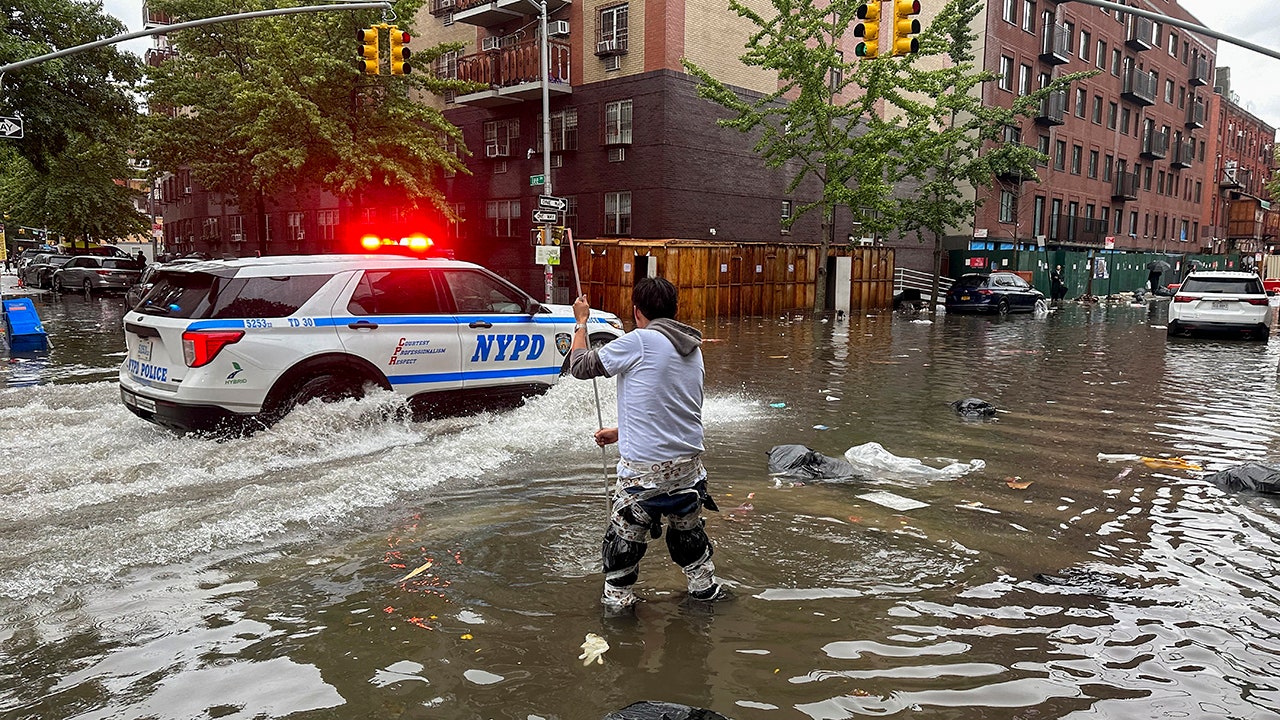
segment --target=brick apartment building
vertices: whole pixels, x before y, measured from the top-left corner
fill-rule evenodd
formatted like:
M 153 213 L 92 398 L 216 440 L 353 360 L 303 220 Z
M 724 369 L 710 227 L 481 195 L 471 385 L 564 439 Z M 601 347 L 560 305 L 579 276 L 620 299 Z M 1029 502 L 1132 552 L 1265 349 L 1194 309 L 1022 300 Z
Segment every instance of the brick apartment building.
M 1213 85 L 1217 40 L 1172 25 L 1088 5 L 1047 0 L 993 0 L 987 4 L 985 65 L 1001 78 L 983 89 L 985 103 L 1009 106 L 1015 96 L 1024 95 L 1064 74 L 1093 70 L 1098 73 L 1043 101 L 1035 118 L 1005 132 L 1006 138 L 1033 145 L 1050 158 L 1038 170 L 1040 182 L 1008 176 L 983 194 L 984 203 L 975 216 L 973 246 L 1035 248 L 1042 239 L 1047 248 L 1102 249 L 1111 237 L 1117 250 L 1153 252 L 1233 252 L 1259 249 L 1264 224 L 1260 207 L 1256 232 L 1240 223 L 1229 230 L 1222 205 L 1229 204 L 1232 190 L 1220 180 L 1224 162 L 1235 162 L 1242 190 L 1258 201 L 1266 198 L 1262 186 L 1270 176 L 1270 149 L 1276 131 L 1216 94 Z M 1130 5 L 1194 23 L 1196 19 L 1171 0 L 1145 0 Z M 1238 143 L 1226 133 L 1245 132 Z

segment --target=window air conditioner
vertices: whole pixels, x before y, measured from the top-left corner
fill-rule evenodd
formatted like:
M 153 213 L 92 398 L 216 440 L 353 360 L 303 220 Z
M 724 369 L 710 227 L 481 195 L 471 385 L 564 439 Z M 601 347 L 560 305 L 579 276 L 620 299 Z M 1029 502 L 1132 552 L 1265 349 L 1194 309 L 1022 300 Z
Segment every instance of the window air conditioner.
M 610 54 L 617 51 L 617 42 L 616 38 L 611 38 L 602 40 L 597 43 L 596 55 Z
M 185 186 L 183 194 L 186 195 L 190 195 L 192 194 L 192 190 L 191 186 Z
M 502 36 L 490 36 L 482 39 L 482 51 L 495 51 L 501 48 Z
M 487 158 L 507 157 L 509 153 L 507 143 L 490 142 L 486 144 L 485 154 Z
M 300 241 L 305 240 L 305 232 L 303 228 L 297 227 L 295 235 L 295 240 Z
M 231 237 L 231 241 L 235 243 L 239 243 L 243 242 L 243 233 L 232 233 Z
M 564 36 L 570 34 L 569 22 L 564 20 L 557 20 L 548 23 L 548 36 Z
M 438 9 L 445 9 L 454 7 L 455 3 L 454 0 L 438 0 Z

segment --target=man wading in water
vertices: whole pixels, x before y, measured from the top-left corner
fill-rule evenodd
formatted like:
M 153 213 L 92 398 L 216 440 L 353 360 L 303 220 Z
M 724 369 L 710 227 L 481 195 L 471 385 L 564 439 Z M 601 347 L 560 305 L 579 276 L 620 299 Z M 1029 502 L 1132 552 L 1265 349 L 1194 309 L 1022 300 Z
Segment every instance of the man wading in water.
M 666 541 L 671 557 L 687 576 L 689 597 L 706 602 L 721 599 L 726 595 L 714 576 L 713 548 L 705 532 L 700 508 L 717 509 L 706 489 L 706 474 L 700 459 L 703 449 L 702 401 L 704 372 L 700 331 L 674 320 L 677 309 L 677 289 L 663 278 L 645 278 L 636 283 L 632 295 L 635 330 L 597 350 L 589 350 L 586 323 L 591 309 L 584 295 L 573 304 L 576 324 L 570 352 L 570 372 L 575 378 L 617 377 L 617 428 L 602 428 L 595 433 L 595 442 L 602 447 L 618 441 L 620 452 L 609 526 L 604 537 L 602 551 L 605 579 L 602 604 L 614 611 L 631 607 L 638 601 L 633 591 L 650 534 L 655 538 L 661 534 L 661 516 L 669 517 Z

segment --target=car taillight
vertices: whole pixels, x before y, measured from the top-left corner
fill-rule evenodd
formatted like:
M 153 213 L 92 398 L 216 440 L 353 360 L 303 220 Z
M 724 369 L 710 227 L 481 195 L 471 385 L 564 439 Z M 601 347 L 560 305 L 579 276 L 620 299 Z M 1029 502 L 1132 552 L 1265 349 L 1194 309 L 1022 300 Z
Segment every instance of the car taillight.
M 102 276 L 107 276 L 111 275 L 111 270 L 106 270 L 100 269 L 95 271 L 97 275 Z
M 238 342 L 245 335 L 243 330 L 200 330 L 183 332 L 182 342 L 184 361 L 187 366 L 195 368 L 203 366 L 212 361 L 225 346 Z
M 1249 298 L 1245 300 L 1248 304 L 1258 306 L 1263 306 L 1268 304 L 1268 299 L 1264 297 L 1262 298 Z
M 995 293 L 990 289 L 983 288 L 976 290 L 976 293 L 982 295 L 991 295 Z
M 1196 299 L 1194 297 L 1187 295 L 1175 295 L 1173 299 L 1173 303 L 1185 303 L 1194 301 Z

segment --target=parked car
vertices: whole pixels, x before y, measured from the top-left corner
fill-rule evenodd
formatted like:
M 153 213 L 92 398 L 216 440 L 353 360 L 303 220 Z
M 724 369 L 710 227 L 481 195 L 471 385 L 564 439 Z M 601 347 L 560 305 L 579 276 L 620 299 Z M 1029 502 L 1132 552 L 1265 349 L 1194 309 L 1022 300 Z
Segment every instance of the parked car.
M 18 273 L 21 281 L 25 287 L 44 289 L 49 289 L 53 273 L 73 257 L 66 255 L 50 253 L 41 253 L 32 257 Z
M 1256 274 L 1249 272 L 1217 271 L 1198 271 L 1190 274 L 1183 281 L 1169 304 L 1167 330 L 1169 336 L 1199 332 L 1227 334 L 1265 340 L 1271 332 L 1273 310 L 1270 306 L 1263 282 Z
M 136 261 L 131 259 L 88 255 L 79 255 L 71 258 L 52 274 L 51 284 L 54 292 L 78 291 L 82 290 L 87 293 L 108 291 L 124 292 L 138 281 L 141 271 Z
M 1044 299 L 1044 295 L 1015 273 L 1009 272 L 994 272 L 990 273 L 970 273 L 963 275 L 953 283 L 945 298 L 945 307 L 948 312 L 956 313 L 967 312 L 988 312 L 1002 315 L 1012 312 L 1031 312 L 1039 301 Z
M 371 386 L 407 396 L 416 416 L 500 403 L 545 390 L 558 381 L 576 324 L 571 306 L 543 304 L 486 268 L 455 260 L 387 255 L 315 255 L 248 258 L 160 266 L 151 278 L 153 285 L 123 320 L 127 353 L 118 373 L 122 402 L 140 418 L 182 431 L 242 432 L 272 424 L 303 403 L 361 396 Z M 623 334 L 619 317 L 593 309 L 588 325 L 588 339 L 598 345 Z

